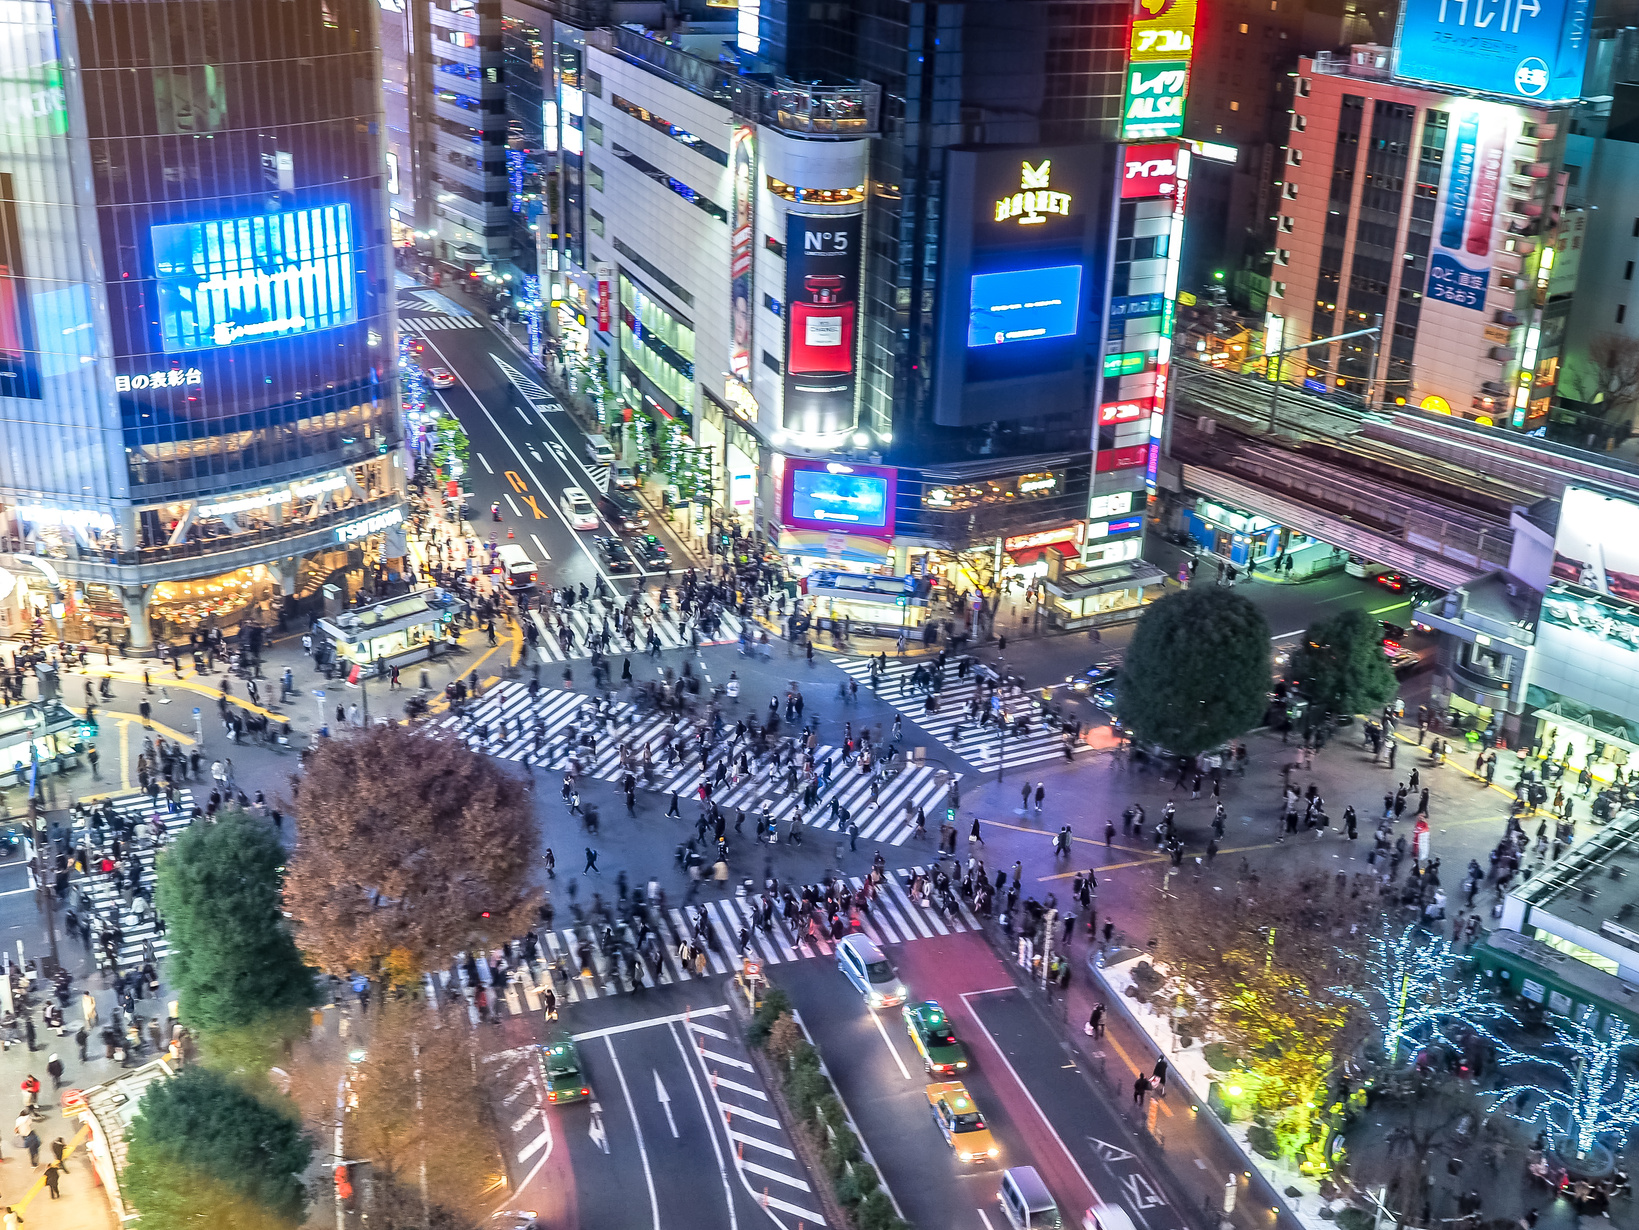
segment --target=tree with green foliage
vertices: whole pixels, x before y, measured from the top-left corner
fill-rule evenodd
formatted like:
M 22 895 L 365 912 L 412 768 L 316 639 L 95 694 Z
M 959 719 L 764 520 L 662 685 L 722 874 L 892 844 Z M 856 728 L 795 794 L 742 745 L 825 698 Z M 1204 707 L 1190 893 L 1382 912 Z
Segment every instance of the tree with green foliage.
M 1266 711 L 1271 678 L 1270 630 L 1264 616 L 1249 600 L 1227 588 L 1205 585 L 1173 592 L 1149 606 L 1139 620 L 1123 662 L 1117 709 L 1139 738 L 1181 755 L 1195 755 L 1220 745 L 1258 724 Z
M 1292 670 L 1300 690 L 1322 717 L 1374 712 L 1394 697 L 1399 687 L 1383 648 L 1380 627 L 1365 610 L 1347 610 L 1311 625 L 1292 657 Z
M 298 1177 L 310 1163 L 312 1147 L 295 1118 L 270 1103 L 273 1093 L 260 1098 L 232 1079 L 205 1067 L 189 1067 L 173 1079 L 154 1082 L 144 1094 L 128 1133 L 128 1155 L 121 1177 L 122 1199 L 138 1212 L 140 1230 L 286 1230 L 303 1224 L 307 1195 Z
M 208 1039 L 231 1032 L 271 1030 L 275 1035 L 294 1036 L 306 1029 L 305 1010 L 317 1002 L 313 970 L 305 965 L 282 915 L 282 885 L 285 851 L 269 826 L 242 812 L 232 812 L 215 825 L 194 825 L 158 858 L 156 906 L 166 922 L 172 951 L 167 961 L 168 982 L 178 993 L 181 1021 Z

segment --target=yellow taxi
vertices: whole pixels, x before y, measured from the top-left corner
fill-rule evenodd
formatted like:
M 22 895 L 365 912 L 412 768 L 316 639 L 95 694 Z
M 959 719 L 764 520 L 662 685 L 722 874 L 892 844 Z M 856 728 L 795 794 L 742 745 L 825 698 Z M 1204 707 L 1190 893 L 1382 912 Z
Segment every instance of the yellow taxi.
M 933 1120 L 960 1161 L 970 1164 L 982 1164 L 999 1158 L 999 1150 L 981 1114 L 962 1083 L 955 1081 L 926 1084 L 925 1089 Z

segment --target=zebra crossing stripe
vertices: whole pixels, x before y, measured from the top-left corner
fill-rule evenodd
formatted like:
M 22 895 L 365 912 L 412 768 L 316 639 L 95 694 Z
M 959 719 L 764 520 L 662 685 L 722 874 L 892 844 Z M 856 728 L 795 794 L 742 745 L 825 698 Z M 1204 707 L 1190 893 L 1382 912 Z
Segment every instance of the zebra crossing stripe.
M 433 316 L 400 316 L 400 327 L 423 331 L 463 328 L 470 329 L 482 327 L 477 318 L 437 315 Z
M 980 727 L 967 719 L 967 705 L 983 693 L 978 679 L 949 679 L 938 694 L 940 709 L 934 714 L 925 710 L 925 692 L 907 692 L 908 679 L 918 664 L 904 660 L 891 660 L 876 695 L 910 718 L 939 743 L 983 769 L 996 767 L 998 735 L 995 726 Z M 1029 709 L 1031 729 L 1025 736 L 1007 736 L 1003 751 L 1007 768 L 1064 758 L 1064 736 L 1045 727 L 1043 706 L 1027 692 L 1013 699 L 1015 704 Z M 862 685 L 870 685 L 870 660 L 836 657 L 830 660 Z M 1078 740 L 1071 744 L 1072 755 L 1087 751 L 1091 746 Z
M 122 968 L 142 965 L 145 943 L 151 943 L 156 959 L 167 956 L 170 950 L 167 936 L 159 932 L 154 920 L 155 913 L 151 908 L 141 924 L 125 925 L 126 907 L 111 878 L 88 871 L 74 881 L 80 895 L 98 918 L 119 923 L 123 939 L 117 958 Z M 115 812 L 123 819 L 135 820 L 142 832 L 142 825 L 158 813 L 163 819 L 167 843 L 189 826 L 193 802 L 190 790 L 178 789 L 177 812 L 168 812 L 164 802 L 151 802 L 145 794 L 131 793 L 111 800 Z M 154 870 L 154 848 L 149 844 L 138 884 L 147 889 L 150 906 L 157 877 Z M 108 962 L 104 950 L 99 943 L 94 949 L 97 965 L 104 968 Z M 103 851 L 98 849 L 91 852 L 94 857 Z

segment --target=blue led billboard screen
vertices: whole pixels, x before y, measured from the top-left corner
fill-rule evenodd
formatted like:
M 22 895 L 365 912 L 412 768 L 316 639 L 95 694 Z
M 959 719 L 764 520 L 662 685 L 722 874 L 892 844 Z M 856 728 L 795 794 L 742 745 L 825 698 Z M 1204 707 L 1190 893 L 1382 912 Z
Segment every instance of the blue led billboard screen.
M 1400 77 L 1543 105 L 1576 101 L 1582 93 L 1592 0 L 1402 0 L 1394 52 L 1394 72 Z
M 1075 335 L 1077 331 L 1081 265 L 1062 266 L 972 275 L 971 282 L 968 346 L 977 347 Z
M 356 321 L 355 246 L 350 205 L 344 203 L 252 217 L 154 226 L 151 231 L 164 351 L 179 352 L 287 337 Z
M 791 513 L 794 520 L 845 529 L 880 530 L 886 527 L 889 515 L 887 479 L 873 473 L 832 473 L 825 470 L 808 469 L 792 471 Z

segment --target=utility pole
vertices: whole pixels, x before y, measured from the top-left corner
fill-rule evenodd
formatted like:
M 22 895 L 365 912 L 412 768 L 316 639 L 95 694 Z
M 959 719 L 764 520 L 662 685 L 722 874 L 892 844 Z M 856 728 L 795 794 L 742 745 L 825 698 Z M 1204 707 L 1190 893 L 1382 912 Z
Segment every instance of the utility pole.
M 1281 360 L 1284 355 L 1341 340 L 1380 333 L 1381 317 L 1379 317 L 1379 324 L 1373 327 L 1320 338 L 1304 343 L 1283 347 L 1266 356 L 1266 369 L 1271 375 L 1272 389 L 1267 430 L 1272 435 L 1276 428 L 1280 395 L 1283 384 L 1281 377 L 1283 364 Z M 1268 364 L 1273 359 L 1272 372 Z

